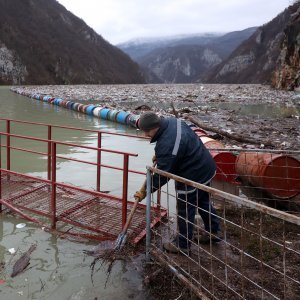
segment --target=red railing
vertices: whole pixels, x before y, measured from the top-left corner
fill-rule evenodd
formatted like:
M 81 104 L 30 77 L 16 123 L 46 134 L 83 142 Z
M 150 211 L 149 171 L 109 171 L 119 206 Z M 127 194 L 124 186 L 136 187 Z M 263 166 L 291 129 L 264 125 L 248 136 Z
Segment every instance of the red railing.
M 56 178 L 57 168 L 56 162 L 58 158 L 67 160 L 96 166 L 96 190 L 95 194 L 102 195 L 101 190 L 101 167 L 118 170 L 123 172 L 122 189 L 122 197 L 114 196 L 109 194 L 105 194 L 105 197 L 109 199 L 121 201 L 122 203 L 122 228 L 125 224 L 127 215 L 128 189 L 128 174 L 131 173 L 140 174 L 144 175 L 144 172 L 129 169 L 129 158 L 138 156 L 139 154 L 102 148 L 102 140 L 103 134 L 118 136 L 132 137 L 136 138 L 138 136 L 119 133 L 114 133 L 106 131 L 101 131 L 71 127 L 54 125 L 0 118 L 0 122 L 5 122 L 5 131 L 0 131 L 0 136 L 6 137 L 6 144 L 0 143 L 0 149 L 5 148 L 6 150 L 6 170 L 2 168 L 0 155 L 0 176 L 2 171 L 4 171 L 8 174 L 18 174 L 20 173 L 11 171 L 11 150 L 19 151 L 46 156 L 47 158 L 47 179 L 38 178 L 39 182 L 44 182 L 52 187 L 51 190 L 51 227 L 55 230 L 57 220 L 56 197 L 57 196 L 56 191 L 57 186 L 71 188 L 80 191 L 85 191 L 85 189 L 75 187 L 65 183 L 59 183 Z M 79 131 L 94 133 L 97 135 L 97 147 L 86 146 L 62 141 L 52 140 L 54 129 L 59 129 Z M 57 154 L 57 146 L 59 145 L 90 150 L 97 151 L 96 162 L 88 161 L 81 159 L 72 158 Z M 47 136 L 45 139 L 37 137 L 12 133 L 12 124 L 23 124 L 47 127 Z M 47 153 L 29 149 L 12 146 L 11 141 L 12 138 L 17 139 L 23 139 L 47 144 Z M 123 165 L 119 167 L 102 163 L 101 159 L 103 151 L 109 153 L 123 156 Z M 0 199 L 1 197 L 2 185 L 0 183 Z M 32 176 L 26 175 L 27 178 L 37 178 Z

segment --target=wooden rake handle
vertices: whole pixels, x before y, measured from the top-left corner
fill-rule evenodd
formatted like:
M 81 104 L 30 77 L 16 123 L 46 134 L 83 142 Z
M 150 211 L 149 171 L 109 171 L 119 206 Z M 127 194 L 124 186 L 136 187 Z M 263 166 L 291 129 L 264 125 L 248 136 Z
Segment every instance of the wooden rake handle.
M 137 206 L 139 202 L 139 198 L 136 197 L 135 200 L 134 204 L 131 210 L 126 222 L 122 231 L 123 235 L 124 234 L 126 233 L 131 222 L 134 214 L 136 210 Z M 146 183 L 146 179 L 143 184 L 143 187 L 145 187 L 147 182 Z M 156 161 L 155 161 L 152 166 L 155 167 L 156 165 Z

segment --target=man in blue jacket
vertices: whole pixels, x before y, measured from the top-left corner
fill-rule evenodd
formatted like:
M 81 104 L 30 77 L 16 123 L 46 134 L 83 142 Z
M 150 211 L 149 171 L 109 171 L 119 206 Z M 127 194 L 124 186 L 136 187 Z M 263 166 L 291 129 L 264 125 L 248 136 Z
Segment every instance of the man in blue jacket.
M 216 172 L 216 166 L 212 157 L 199 138 L 186 123 L 173 117 L 167 118 L 160 118 L 153 112 L 146 112 L 140 116 L 138 127 L 145 132 L 145 135 L 151 138 L 150 144 L 156 142 L 155 153 L 157 164 L 157 168 L 162 170 L 185 178 L 202 184 L 209 185 Z M 221 240 L 219 236 L 220 226 L 217 214 L 209 199 L 209 193 L 184 184 L 176 181 L 175 186 L 177 197 L 177 222 L 179 233 L 174 241 L 163 244 L 164 249 L 169 252 L 176 253 L 183 252 L 188 253 L 193 235 L 193 227 L 195 215 L 197 209 L 203 220 L 206 233 L 199 241 L 204 243 L 217 242 Z M 167 182 L 167 178 L 154 174 L 153 179 L 153 188 L 152 192 L 160 188 Z M 146 193 L 145 189 L 135 192 L 135 196 L 142 200 L 146 197 Z

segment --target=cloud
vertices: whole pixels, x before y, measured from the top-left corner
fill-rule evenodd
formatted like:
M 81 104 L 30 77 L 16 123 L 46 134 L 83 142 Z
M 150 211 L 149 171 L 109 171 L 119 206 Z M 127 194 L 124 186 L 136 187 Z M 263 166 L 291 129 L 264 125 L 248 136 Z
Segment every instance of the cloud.
M 117 43 L 126 41 L 133 38 L 142 37 L 167 36 L 176 34 L 210 32 L 225 32 L 244 29 L 249 27 L 262 25 L 275 17 L 289 5 L 289 0 L 207 0 L 107 0 L 58 0 L 62 5 L 79 17 L 111 43 Z

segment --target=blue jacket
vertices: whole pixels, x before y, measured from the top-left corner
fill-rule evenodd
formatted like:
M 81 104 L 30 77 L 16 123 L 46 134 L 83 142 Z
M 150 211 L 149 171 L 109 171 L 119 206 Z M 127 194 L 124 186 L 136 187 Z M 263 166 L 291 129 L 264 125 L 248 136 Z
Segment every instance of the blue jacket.
M 216 171 L 216 165 L 211 155 L 200 139 L 186 123 L 173 117 L 168 118 L 161 118 L 160 127 L 155 136 L 151 139 L 150 143 L 156 142 L 155 151 L 157 162 L 157 168 L 199 183 L 208 183 L 214 175 Z M 167 182 L 167 178 L 155 174 L 153 177 L 153 191 L 165 184 Z M 176 182 L 176 188 L 177 192 L 183 192 L 195 189 L 192 187 L 187 187 L 183 184 L 179 182 Z

